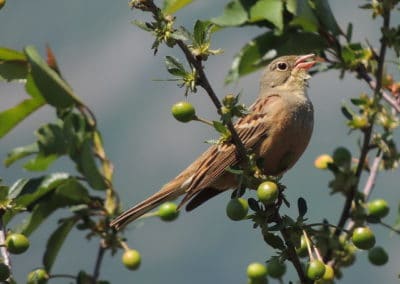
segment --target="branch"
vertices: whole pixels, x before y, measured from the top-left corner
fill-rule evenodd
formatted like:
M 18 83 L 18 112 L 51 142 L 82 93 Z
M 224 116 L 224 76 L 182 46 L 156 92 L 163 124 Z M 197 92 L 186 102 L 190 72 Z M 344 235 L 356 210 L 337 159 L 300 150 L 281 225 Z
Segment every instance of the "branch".
M 100 273 L 100 269 L 104 255 L 105 251 L 104 241 L 102 240 L 101 240 L 99 245 L 99 249 L 98 252 L 94 269 L 93 276 L 93 283 L 97 283 L 97 281 L 99 277 Z
M 177 45 L 178 45 L 185 55 L 186 58 L 191 65 L 196 69 L 198 76 L 198 83 L 206 92 L 210 98 L 217 109 L 218 113 L 221 114 L 222 105 L 214 91 L 204 71 L 204 68 L 201 60 L 196 59 L 196 58 L 189 49 L 187 45 L 181 40 L 176 40 Z M 247 156 L 247 151 L 236 131 L 233 125 L 232 121 L 228 121 L 227 126 L 231 133 L 233 142 L 237 148 L 237 151 L 240 158 L 245 160 Z
M 1 256 L 2 256 L 4 264 L 10 269 L 10 273 L 11 271 L 11 262 L 9 253 L 5 245 L 6 235 L 5 228 L 4 226 L 2 216 L 3 218 L 4 211 L 1 211 L 0 218 L 0 244 L 2 244 L 0 247 Z
M 378 151 L 377 155 L 374 159 L 372 166 L 371 165 L 370 175 L 369 175 L 363 190 L 365 201 L 368 200 L 373 188 L 374 188 L 380 163 L 383 157 L 383 153 L 382 151 Z

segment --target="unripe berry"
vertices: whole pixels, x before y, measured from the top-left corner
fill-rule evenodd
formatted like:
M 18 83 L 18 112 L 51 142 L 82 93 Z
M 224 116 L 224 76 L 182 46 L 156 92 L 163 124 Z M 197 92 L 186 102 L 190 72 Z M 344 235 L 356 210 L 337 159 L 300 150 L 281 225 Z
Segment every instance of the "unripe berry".
M 33 271 L 31 271 L 28 275 L 27 280 L 27 284 L 46 284 L 49 277 L 48 273 L 43 269 L 37 269 Z
M 165 202 L 160 206 L 158 210 L 158 214 L 163 221 L 171 221 L 175 220 L 178 216 L 179 215 L 179 211 L 177 210 L 177 206 L 175 203 L 171 202 Z
M 296 253 L 297 253 L 299 257 L 306 257 L 308 254 L 307 244 L 304 236 L 301 236 L 300 245 L 300 247 L 296 247 Z
M 268 181 L 261 183 L 258 187 L 257 192 L 257 196 L 259 200 L 267 204 L 272 204 L 278 198 L 279 192 L 278 187 L 276 183 L 269 181 Z
M 10 270 L 8 266 L 5 263 L 1 262 L 0 265 L 0 281 L 5 281 L 9 278 L 10 274 Z
M 266 277 L 267 275 L 267 269 L 265 265 L 261 263 L 255 262 L 250 264 L 249 264 L 247 268 L 247 276 L 251 279 L 253 280 L 258 279 L 262 279 Z
M 270 277 L 275 278 L 280 278 L 285 274 L 286 270 L 286 266 L 284 262 L 279 261 L 279 259 L 275 258 L 271 259 L 267 264 L 267 270 Z
M 367 227 L 359 227 L 354 229 L 352 236 L 352 241 L 355 246 L 360 249 L 366 250 L 371 248 L 375 245 L 376 239 L 375 241 L 375 236 L 371 229 Z
M 375 265 L 379 266 L 383 265 L 387 263 L 389 258 L 387 253 L 382 247 L 376 246 L 378 247 L 371 248 L 368 252 L 368 258 L 371 263 Z
M 377 199 L 372 201 L 367 204 L 368 214 L 369 216 L 378 218 L 382 218 L 388 215 L 390 209 L 388 203 L 383 199 Z
M 195 112 L 193 105 L 187 102 L 183 101 L 177 103 L 172 106 L 171 111 L 173 115 L 178 121 L 186 123 L 192 120 L 196 117 Z
M 325 265 L 322 261 L 315 259 L 317 260 L 312 260 L 308 263 L 306 273 L 308 278 L 312 280 L 317 280 L 322 278 L 326 270 Z
M 226 208 L 226 212 L 228 216 L 231 220 L 238 221 L 243 219 L 247 216 L 248 210 L 248 203 L 246 199 L 242 198 L 234 198 L 236 199 L 231 199 L 228 203 Z
M 122 262 L 126 268 L 127 268 L 130 270 L 134 270 L 138 269 L 141 263 L 141 257 L 140 253 L 136 250 L 135 250 L 130 249 L 125 251 L 122 257 Z
M 28 238 L 25 236 L 21 234 L 12 233 L 7 236 L 5 243 L 6 246 L 8 251 L 13 254 L 20 254 L 24 252 L 28 249 L 30 244 Z

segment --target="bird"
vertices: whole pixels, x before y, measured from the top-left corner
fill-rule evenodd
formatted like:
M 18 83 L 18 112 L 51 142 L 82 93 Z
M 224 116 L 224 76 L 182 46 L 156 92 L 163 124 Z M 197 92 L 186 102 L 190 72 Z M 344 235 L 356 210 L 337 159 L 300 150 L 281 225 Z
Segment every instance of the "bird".
M 308 81 L 311 77 L 308 71 L 316 62 L 314 53 L 303 55 L 287 55 L 276 58 L 267 65 L 262 74 L 259 87 L 259 94 L 254 103 L 250 106 L 247 114 L 237 119 L 234 125 L 236 131 L 245 148 L 250 149 L 253 154 L 262 161 L 261 170 L 266 176 L 280 176 L 292 167 L 297 162 L 309 143 L 312 134 L 314 122 L 314 112 L 312 103 L 307 94 Z M 227 169 L 241 163 L 243 158 L 239 154 L 234 143 L 228 142 L 212 145 L 191 164 L 173 179 L 164 185 L 160 190 L 143 201 L 122 213 L 109 223 L 114 230 L 119 230 L 131 222 L 163 203 L 177 198 L 182 195 L 184 196 L 178 208 L 187 203 L 186 210 L 190 211 L 209 199 L 224 191 L 237 188 L 239 184 L 237 177 Z

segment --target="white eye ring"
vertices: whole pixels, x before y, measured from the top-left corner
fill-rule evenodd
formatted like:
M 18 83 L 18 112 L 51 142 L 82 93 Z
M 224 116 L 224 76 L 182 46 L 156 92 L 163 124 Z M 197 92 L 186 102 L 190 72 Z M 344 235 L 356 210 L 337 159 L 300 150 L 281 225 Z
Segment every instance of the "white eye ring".
M 281 71 L 286 71 L 288 68 L 288 64 L 284 62 L 278 62 L 277 65 L 276 64 L 278 70 Z

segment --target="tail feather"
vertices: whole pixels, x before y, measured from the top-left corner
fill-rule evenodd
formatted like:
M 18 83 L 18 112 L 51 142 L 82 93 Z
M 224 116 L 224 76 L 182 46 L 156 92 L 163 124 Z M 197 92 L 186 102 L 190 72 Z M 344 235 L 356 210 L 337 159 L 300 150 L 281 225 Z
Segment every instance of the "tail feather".
M 182 194 L 181 190 L 174 188 L 167 188 L 160 189 L 160 191 L 149 197 L 135 206 L 127 210 L 120 215 L 111 222 L 110 226 L 118 230 L 153 209 L 165 202 L 176 198 Z

